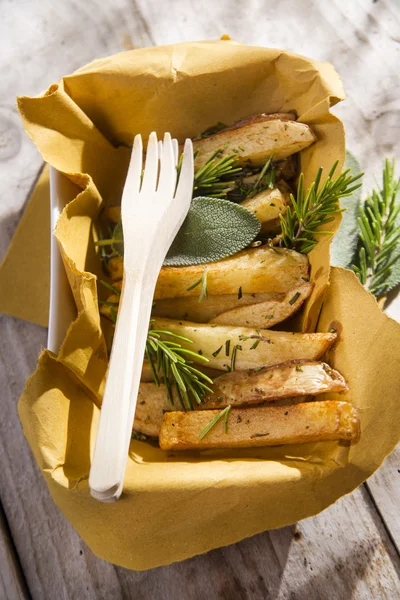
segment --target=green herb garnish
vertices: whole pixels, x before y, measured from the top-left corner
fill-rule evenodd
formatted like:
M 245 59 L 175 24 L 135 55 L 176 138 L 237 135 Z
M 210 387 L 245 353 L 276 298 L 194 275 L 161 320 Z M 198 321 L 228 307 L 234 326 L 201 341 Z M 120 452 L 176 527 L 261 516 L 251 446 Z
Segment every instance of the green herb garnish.
M 183 409 L 193 410 L 192 399 L 199 405 L 207 392 L 212 392 L 205 382 L 213 384 L 211 379 L 192 365 L 191 357 L 207 362 L 207 358 L 187 349 L 183 348 L 179 342 L 193 343 L 191 339 L 163 330 L 149 329 L 146 345 L 146 353 L 152 372 L 155 383 L 160 386 L 160 374 L 163 376 L 170 402 L 174 404 L 172 391 L 175 387 Z M 166 337 L 171 339 L 162 339 Z
M 358 221 L 360 230 L 357 262 L 353 267 L 362 284 L 376 296 L 384 295 L 399 282 L 399 273 L 393 282 L 391 277 L 395 266 L 400 260 L 400 204 L 397 199 L 400 186 L 400 178 L 395 177 L 395 161 L 390 161 L 386 159 L 383 170 L 381 190 L 373 189 L 371 193 L 360 207 L 360 214 Z
M 231 409 L 231 405 L 229 405 L 224 409 L 209 422 L 200 433 L 199 438 L 201 441 L 205 437 L 218 422 L 223 418 L 224 420 L 224 432 L 227 433 L 227 426 L 229 413 Z
M 293 297 L 289 300 L 289 304 L 292 305 L 297 301 L 301 294 L 300 292 L 296 292 Z
M 242 166 L 235 166 L 237 163 L 237 157 L 235 153 L 228 156 L 221 156 L 223 149 L 218 149 L 206 162 L 206 163 L 195 172 L 194 179 L 194 191 L 195 195 L 205 195 L 218 198 L 225 197 L 227 193 L 235 187 L 235 179 L 226 179 L 242 171 Z
M 282 232 L 280 242 L 281 246 L 293 249 L 306 254 L 312 250 L 317 243 L 317 235 L 328 234 L 332 232 L 320 230 L 321 226 L 334 220 L 334 215 L 343 211 L 339 207 L 339 199 L 353 193 L 362 183 L 354 183 L 361 178 L 363 174 L 351 175 L 348 169 L 342 173 L 334 180 L 332 179 L 338 164 L 338 160 L 332 168 L 324 184 L 320 186 L 323 169 L 319 168 L 315 180 L 308 189 L 304 192 L 304 177 L 302 173 L 299 179 L 296 199 L 290 194 L 291 203 L 284 215 L 280 215 L 280 219 Z
M 222 348 L 222 344 L 216 351 L 212 353 L 213 358 L 214 357 L 217 357 L 220 352 Z
M 199 285 L 201 285 L 200 296 L 199 294 L 198 302 L 201 303 L 208 296 L 207 289 L 207 267 L 205 267 L 202 275 L 200 279 L 188 288 L 187 287 L 187 291 L 190 291 L 195 288 Z

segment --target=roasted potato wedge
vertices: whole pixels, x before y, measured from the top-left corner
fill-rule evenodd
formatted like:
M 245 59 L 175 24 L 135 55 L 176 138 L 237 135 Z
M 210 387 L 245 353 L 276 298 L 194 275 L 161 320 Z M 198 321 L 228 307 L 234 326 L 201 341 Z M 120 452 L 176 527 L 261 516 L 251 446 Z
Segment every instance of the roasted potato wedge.
M 268 230 L 268 223 L 272 223 L 275 231 L 275 225 L 279 220 L 279 215 L 285 212 L 289 203 L 290 199 L 289 193 L 283 191 L 278 187 L 271 189 L 266 189 L 251 197 L 244 200 L 240 204 L 255 215 L 262 224 L 264 231 Z
M 198 287 L 188 290 L 203 274 L 205 266 L 207 266 L 207 290 L 209 295 L 238 294 L 240 289 L 243 294 L 264 292 L 286 292 L 308 278 L 308 260 L 306 256 L 291 250 L 283 249 L 275 250 L 265 246 L 241 251 L 230 257 L 204 265 L 196 265 L 184 267 L 163 267 L 160 272 L 157 283 L 154 299 L 169 298 L 200 295 Z
M 206 323 L 218 315 L 237 307 L 242 307 L 270 301 L 281 301 L 285 298 L 285 294 L 273 292 L 265 292 L 267 293 L 243 294 L 239 300 L 238 294 L 214 295 L 210 295 L 199 303 L 197 297 L 193 296 L 178 298 L 169 298 L 157 300 L 152 311 L 152 316 Z
M 115 224 L 117 224 L 121 219 L 121 209 L 120 205 L 111 205 L 113 206 L 109 206 L 104 209 L 104 215 L 105 219 Z
M 212 387 L 214 393 L 205 395 L 205 403 L 201 408 L 217 408 L 228 405 L 239 406 L 274 401 L 282 398 L 309 395 L 316 395 L 326 392 L 344 392 L 349 388 L 341 374 L 330 367 L 326 363 L 299 359 L 260 369 L 245 371 L 236 371 L 224 374 L 216 378 Z
M 239 306 L 220 314 L 213 318 L 210 322 L 222 325 L 228 325 L 261 328 L 267 329 L 279 323 L 293 315 L 301 306 L 306 299 L 311 293 L 313 287 L 313 283 L 307 282 L 298 287 L 291 290 L 283 297 L 245 306 Z
M 207 264 L 179 267 L 163 267 L 160 272 L 154 296 L 155 300 L 170 298 L 193 296 L 198 297 L 199 293 L 198 287 L 188 290 L 203 274 L 205 266 L 207 266 L 207 290 L 209 295 L 238 295 L 240 287 L 242 294 L 268 292 L 285 293 L 292 288 L 308 279 L 308 272 L 309 264 L 306 256 L 292 250 L 282 249 L 272 249 L 266 246 L 243 250 L 225 259 Z M 111 277 L 113 281 L 121 280 L 123 275 L 123 258 L 118 256 L 110 259 L 108 265 Z
M 164 414 L 166 412 L 180 410 L 180 404 L 179 399 L 174 392 L 174 405 L 172 405 L 168 397 L 166 387 L 162 383 L 159 387 L 153 382 L 141 383 L 139 389 L 138 397 L 133 430 L 149 436 L 159 436 Z M 284 398 L 276 402 L 284 405 L 296 403 L 304 402 L 308 399 L 305 395 L 293 398 Z M 227 406 L 223 401 L 217 406 L 220 408 Z M 201 405 L 196 408 L 200 410 L 203 406 Z
M 290 360 L 302 358 L 312 360 L 318 360 L 336 340 L 336 333 L 296 333 L 265 330 L 256 330 L 251 328 L 224 326 L 213 324 L 202 324 L 156 318 L 153 324 L 154 329 L 165 330 L 190 339 L 193 343 L 179 342 L 186 348 L 201 354 L 209 360 L 206 366 L 225 371 L 232 365 L 232 353 L 236 355 L 234 370 L 243 370 L 274 365 Z M 259 338 L 259 344 L 255 343 Z
M 275 160 L 283 159 L 306 148 L 317 139 L 308 125 L 292 120 L 287 120 L 271 115 L 261 114 L 242 121 L 217 133 L 198 140 L 194 140 L 193 145 L 194 150 L 197 154 L 195 160 L 195 166 L 196 170 L 205 164 L 215 152 L 221 149 L 221 156 L 236 154 L 239 163 L 254 166 L 259 166 L 264 164 L 272 154 Z
M 217 410 L 182 412 L 169 412 L 164 414 L 159 441 L 162 450 L 183 450 L 213 448 L 232 448 L 280 445 L 343 439 L 355 442 L 359 437 L 359 420 L 356 408 L 346 402 L 330 401 L 312 402 L 290 406 L 272 406 L 252 408 L 231 409 L 228 416 L 227 429 L 225 434 L 222 418 L 204 438 L 200 440 L 200 434 L 207 424 L 221 412 Z
M 111 316 L 110 311 L 111 308 L 115 308 L 114 309 L 117 314 L 118 310 L 118 307 L 120 299 L 120 296 L 116 294 L 112 294 L 107 297 L 106 304 L 101 304 L 99 310 L 100 314 L 112 320 Z

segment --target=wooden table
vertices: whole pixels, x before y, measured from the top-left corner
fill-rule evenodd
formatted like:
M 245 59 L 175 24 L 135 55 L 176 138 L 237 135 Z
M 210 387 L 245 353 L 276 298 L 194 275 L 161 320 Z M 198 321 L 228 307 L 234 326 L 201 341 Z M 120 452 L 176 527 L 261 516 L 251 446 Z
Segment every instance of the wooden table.
M 400 505 L 400 454 L 395 452 L 368 482 L 318 516 L 284 529 L 263 533 L 226 548 L 167 567 L 137 573 L 105 563 L 94 556 L 54 506 L 22 433 L 15 405 L 28 376 L 34 369 L 39 350 L 46 344 L 46 329 L 7 317 L 0 317 L 1 412 L 0 436 L 0 599 L 33 598 L 40 600 L 69 599 L 218 599 L 394 600 L 400 597 L 400 521 L 396 510 Z M 109 2 L 94 0 L 54 2 L 50 0 L 4 0 L 0 5 L 0 260 L 3 256 L 42 164 L 41 157 L 25 135 L 15 107 L 16 94 L 35 95 L 59 78 L 94 58 L 135 47 L 217 37 L 224 33 L 246 43 L 284 48 L 333 63 L 342 76 L 349 98 L 335 110 L 345 121 L 349 147 L 369 174 L 380 172 L 381 159 L 388 154 L 400 154 L 399 115 L 400 4 L 392 0 L 300 0 L 296 2 L 261 0 L 169 0 L 116 0 Z

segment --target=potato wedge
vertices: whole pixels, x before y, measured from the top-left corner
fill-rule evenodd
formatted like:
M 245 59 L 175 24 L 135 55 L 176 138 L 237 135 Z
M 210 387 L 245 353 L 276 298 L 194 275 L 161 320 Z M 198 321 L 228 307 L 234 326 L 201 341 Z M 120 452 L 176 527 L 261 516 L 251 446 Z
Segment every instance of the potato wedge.
M 259 303 L 245 306 L 240 306 L 220 314 L 213 318 L 210 322 L 222 325 L 229 325 L 260 328 L 267 329 L 279 323 L 293 315 L 301 306 L 306 299 L 311 293 L 313 287 L 313 283 L 307 282 L 289 291 L 285 296 Z
M 239 204 L 244 207 L 255 215 L 263 225 L 263 230 L 268 229 L 268 223 L 273 223 L 275 228 L 275 223 L 279 221 L 279 215 L 285 212 L 289 203 L 290 199 L 288 192 L 284 192 L 277 187 L 276 188 L 263 190 L 254 196 L 246 199 Z
M 228 418 L 227 434 L 224 430 L 222 418 L 201 441 L 200 434 L 206 425 L 221 412 L 217 410 L 184 412 L 169 412 L 164 415 L 159 438 L 160 447 L 164 450 L 183 450 L 213 448 L 232 448 L 280 445 L 343 439 L 355 442 L 359 437 L 359 420 L 357 410 L 350 403 L 334 401 L 325 401 L 321 402 L 313 402 L 291 406 L 283 406 L 231 409 Z
M 171 298 L 161 299 L 156 301 L 152 311 L 152 316 L 181 320 L 185 320 L 195 322 L 206 323 L 218 315 L 237 307 L 242 307 L 270 301 L 282 301 L 285 297 L 285 293 L 267 292 L 265 293 L 245 294 L 239 299 L 238 294 L 214 295 L 210 295 L 199 303 L 198 298 L 193 296 L 178 298 Z
M 137 432 L 150 436 L 159 436 L 160 430 L 165 412 L 175 411 L 179 410 L 180 406 L 179 398 L 174 393 L 174 405 L 172 405 L 168 397 L 166 387 L 162 383 L 159 387 L 153 382 L 140 384 L 137 404 L 133 429 Z M 308 396 L 300 396 L 293 398 L 284 398 L 276 402 L 283 405 L 298 403 L 307 401 Z M 227 406 L 223 401 L 217 406 L 220 408 Z M 203 407 L 198 405 L 197 410 Z
M 179 410 L 180 406 L 179 400 L 175 401 L 175 406 L 172 405 L 168 397 L 165 385 L 158 386 L 154 383 L 140 383 L 133 429 L 146 435 L 155 436 L 159 435 L 164 413 L 173 410 Z
M 264 292 L 272 292 L 285 293 L 308 278 L 308 260 L 306 256 L 291 250 L 284 249 L 274 250 L 266 246 L 261 246 L 257 248 L 243 250 L 230 257 L 204 265 L 196 265 L 184 267 L 163 267 L 160 272 L 157 283 L 154 299 L 194 296 L 199 297 L 199 287 L 188 290 L 203 274 L 205 266 L 207 266 L 207 290 L 209 295 L 238 294 L 240 287 L 243 294 Z M 122 264 L 117 276 L 112 278 L 121 279 Z M 109 263 L 111 269 L 111 259 Z
M 120 205 L 114 205 L 110 206 L 107 206 L 104 210 L 104 217 L 109 221 L 115 224 L 117 224 L 121 219 L 121 209 Z
M 232 355 L 236 345 L 242 348 L 236 350 L 235 370 L 243 370 L 273 365 L 295 359 L 301 359 L 318 360 L 334 342 L 336 338 L 336 333 L 296 333 L 265 330 L 257 330 L 250 328 L 203 324 L 157 318 L 153 324 L 154 329 L 166 330 L 192 340 L 192 344 L 180 342 L 185 348 L 201 354 L 209 360 L 206 366 L 225 371 L 232 365 Z M 261 336 L 259 343 L 255 347 L 255 342 Z
M 236 406 L 243 406 L 268 402 L 283 398 L 310 395 L 316 395 L 326 392 L 344 392 L 349 388 L 341 374 L 330 367 L 326 363 L 299 359 L 260 369 L 262 370 L 238 371 L 227 373 L 216 378 L 212 387 L 214 393 L 205 395 L 205 404 L 200 408 L 218 408 L 229 405 Z
M 113 308 L 116 314 L 118 311 L 118 307 L 120 299 L 120 296 L 117 294 L 112 294 L 106 298 L 108 299 L 106 300 L 107 304 L 101 304 L 99 310 L 100 314 L 110 319 L 111 320 L 113 320 L 111 316 L 110 309 Z
M 261 114 L 242 121 L 213 135 L 198 140 L 194 140 L 193 145 L 194 150 L 197 154 L 195 160 L 195 170 L 199 169 L 217 150 L 222 149 L 221 156 L 236 154 L 239 163 L 255 166 L 259 166 L 265 163 L 272 154 L 276 160 L 285 158 L 306 148 L 316 140 L 316 136 L 307 124 L 291 120 L 286 120 L 269 115 Z

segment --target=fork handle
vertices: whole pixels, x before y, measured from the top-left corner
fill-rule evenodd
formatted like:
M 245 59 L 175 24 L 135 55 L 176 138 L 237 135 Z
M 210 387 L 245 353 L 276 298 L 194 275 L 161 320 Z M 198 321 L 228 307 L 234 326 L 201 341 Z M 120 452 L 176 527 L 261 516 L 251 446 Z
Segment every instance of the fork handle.
M 113 344 L 111 353 L 107 378 L 100 416 L 100 420 L 89 479 L 89 486 L 93 497 L 103 501 L 112 501 L 118 499 L 122 489 L 136 405 L 152 303 L 157 276 L 150 277 L 144 263 L 136 269 L 125 272 Z

